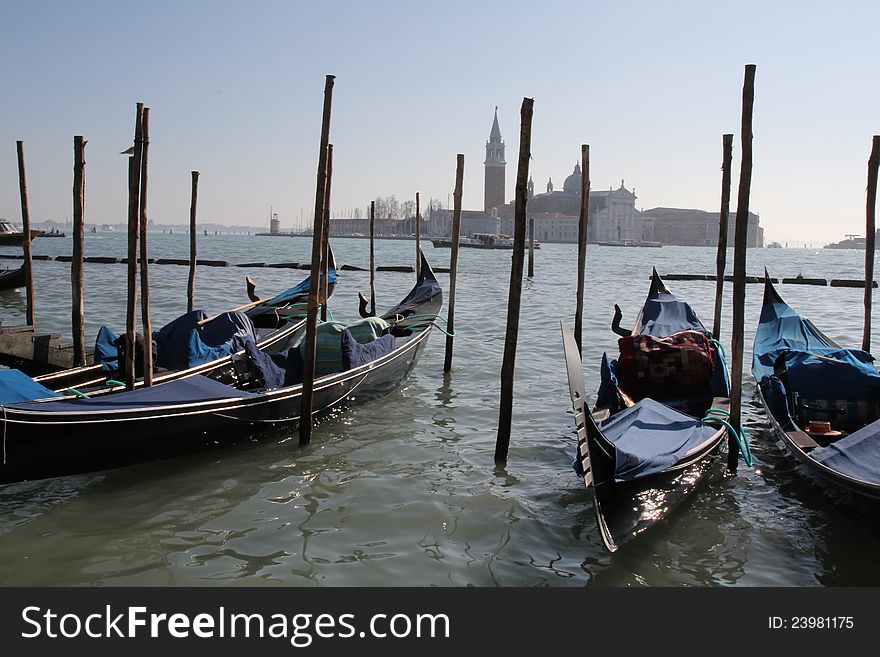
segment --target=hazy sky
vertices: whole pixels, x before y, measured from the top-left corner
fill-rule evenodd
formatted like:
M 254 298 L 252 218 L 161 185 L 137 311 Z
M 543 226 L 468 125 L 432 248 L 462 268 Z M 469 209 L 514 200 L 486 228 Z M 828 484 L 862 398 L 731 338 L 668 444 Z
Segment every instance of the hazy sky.
M 638 209 L 662 206 L 719 209 L 722 133 L 735 133 L 733 198 L 739 173 L 741 99 L 744 64 L 757 64 L 751 209 L 760 214 L 767 240 L 830 242 L 848 233 L 864 234 L 866 171 L 872 135 L 880 133 L 880 87 L 877 74 L 880 2 L 742 1 L 734 3 L 647 0 L 375 2 L 217 1 L 4 1 L 0 18 L 0 216 L 20 221 L 15 140 L 24 140 L 32 221 L 70 217 L 74 134 L 87 138 L 87 223 L 119 223 L 126 214 L 126 157 L 117 154 L 131 144 L 136 100 L 151 108 L 149 217 L 158 223 L 186 223 L 189 210 L 190 169 L 201 171 L 199 220 L 230 224 L 264 225 L 271 205 L 287 230 L 313 210 L 324 75 L 336 74 L 331 135 L 335 149 L 332 204 L 336 216 L 379 196 L 448 198 L 453 188 L 456 153 L 465 153 L 465 208 L 482 208 L 484 148 L 496 104 L 507 149 L 507 198 L 513 197 L 522 97 L 535 98 L 531 171 L 539 192 L 551 176 L 558 189 L 579 158 L 580 144 L 590 143 L 592 188 L 636 187 Z

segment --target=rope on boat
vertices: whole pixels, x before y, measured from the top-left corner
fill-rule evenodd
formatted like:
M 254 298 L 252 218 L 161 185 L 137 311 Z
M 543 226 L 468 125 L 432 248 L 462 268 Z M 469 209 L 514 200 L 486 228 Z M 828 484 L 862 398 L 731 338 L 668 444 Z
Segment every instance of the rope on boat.
M 406 317 L 405 320 L 409 320 L 415 318 L 419 318 L 432 319 L 428 322 L 419 323 L 412 325 L 408 325 L 407 328 L 419 328 L 428 326 L 432 326 L 447 336 L 452 337 L 456 337 L 455 331 L 449 332 L 439 326 L 436 325 L 435 321 L 439 319 L 445 324 L 448 324 L 447 320 L 438 314 L 414 314 Z
M 112 379 L 108 379 L 105 381 L 105 385 L 118 386 L 124 387 L 126 384 L 120 381 Z
M 753 460 L 747 436 L 742 428 L 738 433 L 727 420 L 717 417 L 712 417 L 711 413 L 718 413 L 729 417 L 730 412 L 725 409 L 710 407 L 706 412 L 702 420 L 704 422 L 716 422 L 725 426 L 734 437 L 745 462 L 748 467 L 753 467 Z
M 726 353 L 722 344 L 718 341 L 712 338 L 709 338 L 709 343 L 717 347 L 721 353 L 721 354 L 725 361 L 727 360 Z

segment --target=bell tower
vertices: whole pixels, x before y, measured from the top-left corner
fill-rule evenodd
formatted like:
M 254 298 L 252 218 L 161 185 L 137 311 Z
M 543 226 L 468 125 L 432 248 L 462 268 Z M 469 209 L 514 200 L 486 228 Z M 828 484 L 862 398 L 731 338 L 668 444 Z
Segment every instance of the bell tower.
M 489 138 L 486 144 L 484 195 L 484 212 L 489 212 L 492 208 L 504 205 L 505 201 L 505 173 L 506 169 L 505 152 L 505 145 L 502 139 L 498 122 L 496 105 L 494 118 Z

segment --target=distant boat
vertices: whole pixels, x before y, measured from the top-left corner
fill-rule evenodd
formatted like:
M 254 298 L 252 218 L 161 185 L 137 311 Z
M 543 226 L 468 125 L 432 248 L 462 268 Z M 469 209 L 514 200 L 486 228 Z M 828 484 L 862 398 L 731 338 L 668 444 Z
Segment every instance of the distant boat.
M 514 246 L 514 241 L 512 237 L 488 233 L 475 233 L 470 237 L 460 238 L 458 247 L 469 248 L 513 250 Z M 453 240 L 445 238 L 439 238 L 430 240 L 435 248 L 451 248 Z M 541 245 L 537 240 L 533 240 L 533 249 L 540 249 Z
M 0 245 L 9 246 L 19 246 L 23 244 L 25 238 L 25 234 L 10 222 L 4 220 L 0 220 Z M 43 235 L 44 231 L 31 229 L 30 232 L 30 238 L 33 239 Z
M 866 250 L 866 239 L 867 238 L 852 234 L 845 235 L 846 239 L 835 243 L 825 245 L 823 248 L 828 249 L 851 249 Z M 875 240 L 875 250 L 880 247 Z
M 44 237 L 66 237 L 65 233 L 60 231 L 56 227 L 48 231 L 44 231 L 42 235 Z
M 653 241 L 637 240 L 626 239 L 622 240 L 597 242 L 600 246 L 627 247 L 656 248 L 660 248 L 663 246 L 661 242 Z

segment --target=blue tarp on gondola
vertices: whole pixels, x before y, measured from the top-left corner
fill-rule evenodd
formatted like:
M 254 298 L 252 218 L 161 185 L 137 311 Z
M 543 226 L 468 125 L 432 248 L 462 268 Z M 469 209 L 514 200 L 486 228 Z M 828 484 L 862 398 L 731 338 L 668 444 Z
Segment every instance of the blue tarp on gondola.
M 16 369 L 0 370 L 0 404 L 6 404 L 62 396 L 48 388 Z
M 298 296 L 304 295 L 308 293 L 310 286 L 310 276 L 304 279 L 301 283 L 282 292 L 264 303 L 268 306 L 276 306 L 286 304 Z M 327 278 L 328 284 L 335 284 L 337 281 L 337 272 L 335 268 L 329 268 Z
M 172 405 L 249 397 L 252 393 L 236 389 L 203 376 L 196 375 L 150 387 L 104 395 L 92 398 L 81 398 L 35 403 L 8 404 L 8 408 L 23 410 L 46 412 L 109 411 L 117 410 L 121 411 Z
M 613 416 L 600 426 L 602 433 L 615 447 L 615 481 L 620 482 L 630 481 L 661 472 L 677 463 L 690 451 L 709 440 L 719 430 L 647 397 L 629 408 Z
M 873 358 L 863 350 L 837 349 L 825 349 L 821 353 L 790 350 L 785 351 L 778 355 L 776 366 L 780 371 L 784 368 L 788 389 L 803 398 L 812 399 L 865 400 L 875 399 L 880 391 L 880 375 L 873 363 Z
M 875 358 L 863 350 L 842 348 L 784 302 L 772 287 L 768 285 L 753 349 L 753 373 L 778 421 L 786 420 L 781 414 L 783 402 L 779 395 L 785 394 L 789 416 L 794 417 L 793 394 L 804 400 L 829 400 L 840 406 L 847 402 L 860 402 L 875 403 L 880 392 L 880 375 L 873 363 Z M 782 385 L 768 383 L 774 374 Z
M 644 305 L 636 333 L 650 335 L 658 337 L 665 337 L 686 330 L 694 330 L 708 335 L 707 330 L 689 304 L 678 299 L 672 293 L 660 291 L 656 293 L 653 289 Z
M 880 485 L 880 421 L 876 421 L 861 429 L 840 439 L 828 446 L 820 448 L 810 452 L 810 456 L 820 463 L 835 471 L 858 480 Z
M 759 382 L 765 377 L 773 374 L 776 361 L 780 354 L 786 351 L 796 351 L 820 354 L 841 349 L 837 345 L 814 326 L 808 319 L 804 318 L 779 298 L 772 288 L 768 288 L 764 295 L 772 295 L 772 299 L 766 299 L 762 309 L 753 349 L 753 374 Z

